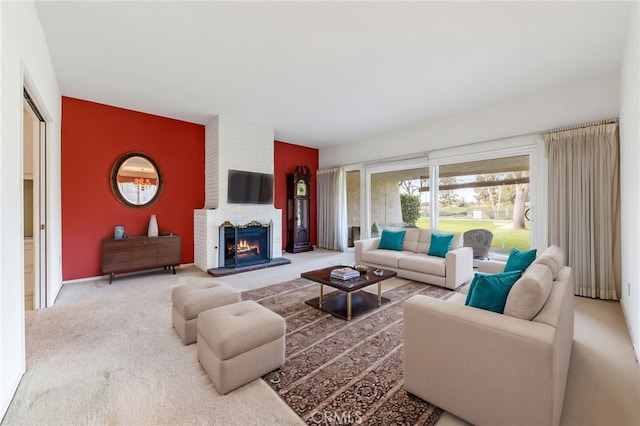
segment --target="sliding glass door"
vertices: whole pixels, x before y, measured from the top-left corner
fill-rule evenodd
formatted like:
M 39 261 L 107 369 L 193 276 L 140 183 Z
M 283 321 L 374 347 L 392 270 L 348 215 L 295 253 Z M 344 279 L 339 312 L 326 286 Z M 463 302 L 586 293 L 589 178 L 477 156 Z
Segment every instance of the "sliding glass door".
M 347 200 L 348 247 L 354 247 L 354 241 L 359 240 L 361 233 L 361 171 L 359 170 L 346 171 Z
M 488 229 L 493 235 L 489 258 L 506 258 L 511 248 L 528 249 L 530 245 L 530 224 L 528 220 L 528 212 L 530 208 L 529 195 L 529 155 L 442 165 L 438 167 L 438 229 L 442 231 L 463 232 L 473 229 Z
M 397 227 L 416 226 L 426 228 L 430 226 L 430 208 L 428 187 L 429 177 L 429 168 L 427 166 L 417 168 L 371 173 L 370 208 L 371 237 L 379 236 L 381 230 L 387 227 Z
M 404 169 L 388 170 L 370 173 L 369 210 L 369 232 L 372 237 L 379 236 L 383 228 L 416 227 L 427 229 L 433 227 L 443 232 L 463 232 L 474 229 L 488 229 L 493 235 L 489 258 L 505 258 L 513 247 L 524 250 L 530 247 L 529 198 L 529 154 L 508 157 L 435 165 L 429 165 L 426 160 L 424 166 Z

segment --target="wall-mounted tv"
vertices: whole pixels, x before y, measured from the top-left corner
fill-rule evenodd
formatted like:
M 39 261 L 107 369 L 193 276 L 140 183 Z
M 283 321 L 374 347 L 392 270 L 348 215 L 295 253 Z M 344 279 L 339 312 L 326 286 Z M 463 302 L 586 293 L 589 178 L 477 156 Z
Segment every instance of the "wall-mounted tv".
M 260 173 L 228 169 L 228 203 L 233 204 L 273 204 L 273 174 L 268 174 Z

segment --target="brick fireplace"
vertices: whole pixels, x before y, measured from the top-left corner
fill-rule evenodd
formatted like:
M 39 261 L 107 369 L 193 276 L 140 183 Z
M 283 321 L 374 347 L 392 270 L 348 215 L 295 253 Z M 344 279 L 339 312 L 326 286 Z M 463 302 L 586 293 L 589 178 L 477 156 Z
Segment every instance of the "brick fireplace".
M 274 174 L 274 129 L 246 122 L 227 116 L 218 116 L 205 126 L 205 207 L 194 211 L 194 258 L 196 266 L 205 271 L 214 268 L 224 268 L 225 239 L 221 237 L 221 229 L 226 224 L 241 226 L 252 222 L 270 224 L 269 250 L 271 259 L 282 257 L 282 235 L 281 210 L 275 208 L 273 204 L 234 204 L 228 202 L 228 182 L 229 170 L 242 170 L 268 174 Z

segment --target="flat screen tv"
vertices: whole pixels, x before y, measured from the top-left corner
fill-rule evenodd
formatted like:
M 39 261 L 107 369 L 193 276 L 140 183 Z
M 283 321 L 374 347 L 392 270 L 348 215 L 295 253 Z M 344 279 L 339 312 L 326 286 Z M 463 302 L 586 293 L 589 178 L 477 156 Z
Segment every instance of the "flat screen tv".
M 268 174 L 236 170 L 228 170 L 228 203 L 235 204 L 273 204 L 273 174 Z

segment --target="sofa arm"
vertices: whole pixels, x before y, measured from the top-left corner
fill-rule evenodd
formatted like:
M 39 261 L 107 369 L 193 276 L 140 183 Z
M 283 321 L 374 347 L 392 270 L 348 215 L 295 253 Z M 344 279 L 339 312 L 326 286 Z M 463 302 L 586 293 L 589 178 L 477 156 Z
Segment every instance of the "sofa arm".
M 556 329 L 548 325 L 515 318 L 471 307 L 458 303 L 417 295 L 407 300 L 404 305 L 404 382 L 405 390 L 450 412 L 476 425 L 554 425 L 560 420 L 553 418 L 553 404 L 563 399 L 563 395 L 554 395 L 553 389 L 554 375 L 554 361 L 553 354 Z
M 377 238 L 373 238 L 361 240 L 354 241 L 355 251 L 355 264 L 361 264 L 361 256 L 364 252 L 373 250 L 377 249 L 380 239 L 379 237 Z
M 457 249 L 451 250 L 445 254 L 445 287 L 451 289 L 455 289 L 472 279 L 474 274 L 473 267 L 473 251 L 471 247 L 463 247 Z
M 486 260 L 488 261 L 478 261 L 478 272 L 489 273 L 499 273 L 503 272 L 506 264 L 505 262 Z

